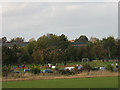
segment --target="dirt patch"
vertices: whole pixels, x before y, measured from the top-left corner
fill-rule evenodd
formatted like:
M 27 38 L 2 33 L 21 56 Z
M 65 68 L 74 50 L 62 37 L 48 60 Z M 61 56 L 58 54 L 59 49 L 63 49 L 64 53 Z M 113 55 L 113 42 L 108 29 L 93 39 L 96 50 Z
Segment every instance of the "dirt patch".
M 43 74 L 35 75 L 27 73 L 24 75 L 23 76 L 23 77 L 18 78 L 10 77 L 6 78 L 2 78 L 2 81 L 16 81 L 31 80 L 40 80 L 55 79 L 64 79 L 79 78 L 85 78 L 100 77 L 109 77 L 118 76 L 118 72 L 114 72 L 102 71 L 93 71 L 89 73 L 89 76 L 87 72 L 83 72 L 79 74 L 66 76 L 64 75 L 56 75 L 52 74 L 44 75 Z

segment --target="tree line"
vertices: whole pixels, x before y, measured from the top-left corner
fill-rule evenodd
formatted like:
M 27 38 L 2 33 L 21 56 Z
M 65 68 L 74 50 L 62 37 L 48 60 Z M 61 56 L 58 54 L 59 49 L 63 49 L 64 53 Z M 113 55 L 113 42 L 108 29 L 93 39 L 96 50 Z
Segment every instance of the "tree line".
M 114 37 L 110 36 L 101 40 L 97 39 L 94 43 L 88 40 L 88 39 L 85 35 L 81 35 L 78 39 L 75 39 L 75 42 L 87 42 L 87 45 L 85 46 L 77 46 L 79 47 L 72 46 L 67 37 L 63 34 L 58 36 L 53 34 L 46 34 L 48 35 L 44 35 L 37 39 L 36 41 L 34 40 L 28 44 L 26 46 L 22 47 L 15 45 L 11 47 L 2 46 L 2 62 L 3 66 L 5 64 L 33 64 L 31 63 L 38 64 L 44 64 L 49 62 L 52 63 L 72 62 L 79 61 L 83 58 L 88 58 L 91 60 L 97 60 L 95 59 L 101 60 L 118 59 L 120 58 L 120 39 L 116 40 L 115 41 Z M 11 38 L 11 42 L 17 42 L 17 40 L 20 42 L 24 42 L 23 38 L 18 39 L 20 38 L 15 39 L 16 38 L 12 39 Z

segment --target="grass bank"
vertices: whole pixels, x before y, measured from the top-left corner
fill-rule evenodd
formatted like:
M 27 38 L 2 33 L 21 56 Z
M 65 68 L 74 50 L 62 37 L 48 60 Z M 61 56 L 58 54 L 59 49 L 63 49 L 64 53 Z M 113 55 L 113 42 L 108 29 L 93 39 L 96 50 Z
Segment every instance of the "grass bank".
M 63 79 L 56 79 L 50 80 L 52 79 L 48 80 L 39 80 L 23 81 L 15 81 L 3 82 L 2 84 L 3 88 L 118 88 L 118 77 L 96 77 L 94 78 L 79 78 Z

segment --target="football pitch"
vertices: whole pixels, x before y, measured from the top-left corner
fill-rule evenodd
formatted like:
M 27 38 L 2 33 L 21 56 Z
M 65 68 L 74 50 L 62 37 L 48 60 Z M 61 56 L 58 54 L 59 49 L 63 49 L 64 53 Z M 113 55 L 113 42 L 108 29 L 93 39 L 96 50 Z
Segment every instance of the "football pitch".
M 40 80 L 24 81 L 13 81 L 3 82 L 2 84 L 2 88 L 118 88 L 118 77 L 98 77 L 96 78 L 80 78 L 64 79 L 55 79 L 51 80 L 53 79 L 49 80 Z

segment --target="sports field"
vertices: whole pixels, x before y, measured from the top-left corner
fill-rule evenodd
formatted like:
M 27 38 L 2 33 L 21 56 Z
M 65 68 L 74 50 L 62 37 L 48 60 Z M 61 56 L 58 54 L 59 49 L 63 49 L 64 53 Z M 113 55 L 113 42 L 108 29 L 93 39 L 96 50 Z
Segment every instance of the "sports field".
M 118 88 L 118 77 L 98 77 L 96 78 L 82 78 L 66 79 L 62 79 L 46 80 L 41 80 L 25 81 L 17 81 L 3 82 L 2 84 L 3 88 Z

